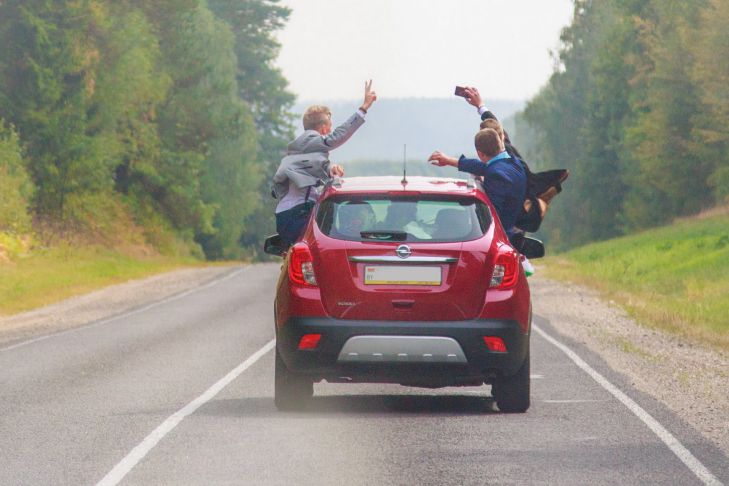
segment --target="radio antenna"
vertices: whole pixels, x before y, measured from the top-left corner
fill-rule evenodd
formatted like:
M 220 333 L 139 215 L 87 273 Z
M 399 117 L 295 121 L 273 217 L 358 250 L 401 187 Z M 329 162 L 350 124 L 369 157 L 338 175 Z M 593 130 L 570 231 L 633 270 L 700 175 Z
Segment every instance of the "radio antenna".
M 407 146 L 408 145 L 404 144 L 403 157 L 403 180 L 402 178 L 401 182 L 403 185 L 408 183 L 406 175 L 407 160 L 406 155 L 406 150 Z

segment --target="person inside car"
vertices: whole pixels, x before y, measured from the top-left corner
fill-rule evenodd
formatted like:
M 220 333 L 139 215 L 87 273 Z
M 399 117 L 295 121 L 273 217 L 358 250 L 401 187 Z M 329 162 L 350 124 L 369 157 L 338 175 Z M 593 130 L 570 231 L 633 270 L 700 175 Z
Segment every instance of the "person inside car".
M 397 231 L 403 231 L 419 239 L 428 239 L 431 237 L 429 233 L 425 231 L 416 218 L 417 212 L 417 201 L 394 201 L 388 206 L 385 218 L 378 228 L 382 230 Z
M 353 201 L 340 207 L 337 215 L 338 221 L 338 233 L 344 236 L 358 238 L 362 231 L 372 230 L 375 223 L 375 214 L 370 204 L 365 201 Z
M 445 209 L 441 209 L 436 215 L 432 234 L 434 239 L 442 240 L 453 239 L 459 239 L 464 238 L 471 233 L 471 221 L 467 212 L 462 209 L 450 208 Z

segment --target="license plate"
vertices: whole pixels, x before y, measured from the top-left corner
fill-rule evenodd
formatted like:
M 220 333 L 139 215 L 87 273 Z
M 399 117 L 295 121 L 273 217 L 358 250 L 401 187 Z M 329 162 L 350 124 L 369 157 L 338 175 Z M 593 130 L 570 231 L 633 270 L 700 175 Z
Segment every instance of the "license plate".
M 441 284 L 441 267 L 413 266 L 365 266 L 364 281 L 364 285 L 423 285 L 436 286 Z

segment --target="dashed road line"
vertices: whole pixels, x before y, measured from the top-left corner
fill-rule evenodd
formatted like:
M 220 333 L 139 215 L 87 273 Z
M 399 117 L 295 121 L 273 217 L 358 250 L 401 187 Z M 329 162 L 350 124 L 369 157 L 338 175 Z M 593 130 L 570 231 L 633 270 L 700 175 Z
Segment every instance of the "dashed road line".
M 561 404 L 584 403 L 601 403 L 609 401 L 609 400 L 584 399 L 555 399 L 551 400 L 541 400 L 545 403 Z

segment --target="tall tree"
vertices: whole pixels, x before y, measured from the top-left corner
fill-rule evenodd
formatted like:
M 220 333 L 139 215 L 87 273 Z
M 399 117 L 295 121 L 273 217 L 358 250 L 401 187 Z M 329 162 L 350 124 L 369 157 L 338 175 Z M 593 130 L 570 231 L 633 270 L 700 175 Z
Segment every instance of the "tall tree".
M 171 158 L 166 165 L 167 174 L 182 166 L 174 160 L 175 154 L 200 157 L 195 164 L 186 166 L 173 185 L 164 185 L 165 199 L 173 203 L 168 209 L 180 206 L 178 199 L 183 198 L 182 206 L 191 209 L 185 217 L 187 225 L 194 227 L 197 241 L 201 243 L 208 257 L 215 258 L 234 256 L 243 220 L 255 207 L 256 198 L 246 197 L 247 193 L 255 192 L 261 177 L 256 163 L 258 138 L 250 109 L 239 97 L 236 77 L 237 59 L 234 53 L 234 37 L 227 23 L 217 18 L 201 3 L 195 10 L 172 16 L 173 28 L 166 29 L 164 45 L 174 86 L 160 111 L 160 128 L 163 141 Z M 197 192 L 201 196 L 196 203 L 188 197 Z
M 564 167 L 570 169 L 572 175 L 564 193 L 556 202 L 549 218 L 547 237 L 551 244 L 559 248 L 617 233 L 615 222 L 619 212 L 619 195 L 622 190 L 616 159 L 616 142 L 620 137 L 619 129 L 614 126 L 614 121 L 622 117 L 625 103 L 622 98 L 620 82 L 611 83 L 611 75 L 622 68 L 611 59 L 612 51 L 600 56 L 601 49 L 619 40 L 619 36 L 612 34 L 618 23 L 612 2 L 575 1 L 573 23 L 563 30 L 561 38 L 563 44 L 559 54 L 559 66 L 544 89 L 527 106 L 524 113 L 526 120 L 537 129 L 539 140 L 537 152 L 527 155 L 547 167 Z M 603 164 L 596 162 L 606 156 L 613 158 Z M 603 93 L 600 89 L 609 89 L 610 93 Z M 620 42 L 613 50 L 620 48 Z
M 626 202 L 626 214 L 630 228 L 655 225 L 668 221 L 675 216 L 693 213 L 707 205 L 711 194 L 707 187 L 707 178 L 710 172 L 706 161 L 697 156 L 692 138 L 692 123 L 699 110 L 698 93 L 692 79 L 692 58 L 689 47 L 693 41 L 703 1 L 694 0 L 683 2 L 651 2 L 652 9 L 645 12 L 640 21 L 639 42 L 643 47 L 644 59 L 637 61 L 644 66 L 634 80 L 636 88 L 646 95 L 635 99 L 636 118 L 628 127 L 627 149 L 635 156 L 634 169 L 630 175 L 633 180 L 633 186 Z
M 210 258 L 239 257 L 241 234 L 257 239 L 261 233 L 256 224 L 246 233 L 246 219 L 261 206 L 262 176 L 276 162 L 289 134 L 288 108 L 294 99 L 285 89 L 286 81 L 273 63 L 279 48 L 272 35 L 284 23 L 289 11 L 272 0 L 213 1 L 197 0 L 81 0 L 54 2 L 49 0 L 0 0 L 0 115 L 15 126 L 20 139 L 3 131 L 3 136 L 26 148 L 27 167 L 35 187 L 33 205 L 38 219 L 64 224 L 107 219 L 122 210 L 132 214 L 139 224 L 164 228 L 191 242 L 194 237 Z
M 19 139 L 16 132 L 0 118 L 0 232 L 26 233 L 30 230 L 31 221 L 29 206 L 33 190 L 33 185 L 26 171 Z
M 729 107 L 724 101 L 727 97 L 726 68 L 720 58 L 727 46 L 727 8 L 721 0 L 688 0 L 684 2 L 668 2 L 656 0 L 607 0 L 600 2 L 577 0 L 572 24 L 563 32 L 559 67 L 543 90 L 527 106 L 524 116 L 538 135 L 539 143 L 535 156 L 547 161 L 548 166 L 565 166 L 572 169 L 572 176 L 547 225 L 547 236 L 559 247 L 571 246 L 666 222 L 677 215 L 691 214 L 713 203 L 716 197 L 729 192 L 729 171 L 726 167 L 726 138 L 722 132 Z
M 98 66 L 100 54 L 90 30 L 95 21 L 93 1 L 55 2 L 44 0 L 12 0 L 3 4 L 0 19 L 0 33 L 4 47 L 0 52 L 0 82 L 4 94 L 0 100 L 0 115 L 15 125 L 28 148 L 29 169 L 34 181 L 42 190 L 36 191 L 35 205 L 39 214 L 48 216 L 54 221 L 62 221 L 72 215 L 73 201 L 82 205 L 84 196 L 112 188 L 108 165 L 100 154 L 104 148 L 99 139 L 88 132 L 88 107 L 94 92 L 94 73 Z
M 273 214 L 275 202 L 270 196 L 270 181 L 286 148 L 286 144 L 293 136 L 290 110 L 294 100 L 294 95 L 287 91 L 287 82 L 279 69 L 273 64 L 281 47 L 273 34 L 282 28 L 290 13 L 289 9 L 280 5 L 278 0 L 209 0 L 210 7 L 218 17 L 228 22 L 235 37 L 235 51 L 238 61 L 237 76 L 239 96 L 250 105 L 259 135 L 259 145 L 258 160 L 263 176 L 256 191 L 258 204 L 255 211 L 246 217 L 240 239 L 241 244 L 250 252 L 260 255 L 261 241 L 264 236 L 274 232 Z
M 715 198 L 720 203 L 729 202 L 729 123 L 729 65 L 726 61 L 726 55 L 729 51 L 729 2 L 721 0 L 712 0 L 702 14 L 697 41 L 691 45 L 695 61 L 693 76 L 696 82 L 701 102 L 700 110 L 694 118 L 694 135 L 697 143 L 696 151 L 708 164 L 707 170 L 711 172 L 709 183 L 713 189 Z

